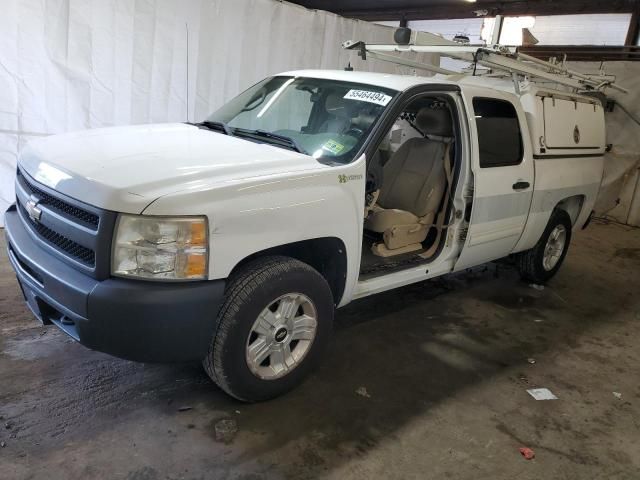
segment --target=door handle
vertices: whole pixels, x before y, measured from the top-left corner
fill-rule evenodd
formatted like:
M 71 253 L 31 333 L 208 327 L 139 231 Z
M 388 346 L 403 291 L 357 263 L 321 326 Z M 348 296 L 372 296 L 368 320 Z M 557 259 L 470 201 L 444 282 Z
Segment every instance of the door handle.
M 519 181 L 515 183 L 512 186 L 514 190 L 519 191 L 529 188 L 530 184 L 529 182 L 523 181 Z

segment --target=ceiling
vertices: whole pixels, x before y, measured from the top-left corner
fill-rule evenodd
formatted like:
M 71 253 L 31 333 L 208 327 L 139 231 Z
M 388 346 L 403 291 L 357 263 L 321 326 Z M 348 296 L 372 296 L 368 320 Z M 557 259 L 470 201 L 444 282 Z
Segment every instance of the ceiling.
M 565 14 L 594 13 L 616 13 L 631 12 L 638 8 L 639 0 L 610 0 L 606 1 L 572 0 L 504 0 L 500 1 L 486 0 L 478 0 L 474 2 L 463 0 L 287 0 L 312 9 L 326 10 L 349 17 L 372 21 L 379 20 L 399 20 L 403 17 L 407 20 L 430 19 L 463 18 L 480 16 L 475 12 L 491 16 L 498 14 L 509 15 L 542 15 Z

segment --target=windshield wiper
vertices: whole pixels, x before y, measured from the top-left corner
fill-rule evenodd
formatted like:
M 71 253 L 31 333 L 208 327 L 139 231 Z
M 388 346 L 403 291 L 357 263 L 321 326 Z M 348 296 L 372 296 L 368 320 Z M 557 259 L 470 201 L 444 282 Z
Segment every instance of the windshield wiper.
M 303 154 L 308 154 L 294 139 L 290 137 L 259 129 L 255 130 L 237 129 L 236 132 L 268 139 L 272 139 L 285 145 L 281 145 Z
M 230 127 L 224 122 L 206 120 L 201 122 L 192 124 L 193 125 L 206 128 L 210 130 L 217 130 L 230 136 L 233 136 L 233 133 Z

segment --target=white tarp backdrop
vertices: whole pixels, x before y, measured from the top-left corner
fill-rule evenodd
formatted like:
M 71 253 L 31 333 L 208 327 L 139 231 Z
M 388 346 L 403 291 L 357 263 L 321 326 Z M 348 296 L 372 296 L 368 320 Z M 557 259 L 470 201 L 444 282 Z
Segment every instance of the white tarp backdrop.
M 325 12 L 308 10 L 293 4 L 271 0 L 2 0 L 0 19 L 0 227 L 4 211 L 14 198 L 13 184 L 17 154 L 25 143 L 36 137 L 73 130 L 116 125 L 173 121 L 200 120 L 231 97 L 268 75 L 292 69 L 309 68 L 344 68 L 350 59 L 356 69 L 408 73 L 406 69 L 375 61 L 362 62 L 355 54 L 342 50 L 340 45 L 343 40 L 355 39 L 391 43 L 393 28 L 347 19 Z
M 40 136 L 74 130 L 115 125 L 173 121 L 200 120 L 235 94 L 264 77 L 282 71 L 301 68 L 343 68 L 350 59 L 356 69 L 406 73 L 410 70 L 371 60 L 364 62 L 340 48 L 340 43 L 348 38 L 384 43 L 391 42 L 393 28 L 343 18 L 326 12 L 308 10 L 295 5 L 273 0 L 0 0 L 0 227 L 4 210 L 14 200 L 13 184 L 17 154 L 25 143 Z M 608 214 L 623 222 L 640 226 L 640 177 L 636 166 L 640 156 L 640 128 L 621 109 L 607 115 L 608 140 L 615 147 L 607 162 L 609 187 L 601 199 L 608 209 L 619 195 L 622 203 Z M 632 93 L 616 96 L 636 117 L 640 117 L 640 90 L 636 80 L 640 74 L 640 62 L 609 62 L 607 67 Z M 597 71 L 598 64 L 575 64 L 580 71 Z

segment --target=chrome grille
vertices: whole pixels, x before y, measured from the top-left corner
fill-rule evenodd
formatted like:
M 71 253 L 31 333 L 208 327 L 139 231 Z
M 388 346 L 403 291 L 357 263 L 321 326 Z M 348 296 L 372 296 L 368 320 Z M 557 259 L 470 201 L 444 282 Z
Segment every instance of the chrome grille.
M 75 199 L 36 181 L 19 167 L 16 180 L 16 202 L 21 220 L 32 236 L 40 242 L 43 247 L 67 263 L 95 278 L 102 279 L 108 278 L 110 274 L 111 243 L 116 216 L 115 212 L 101 209 Z
M 18 204 L 23 219 L 27 219 L 35 231 L 39 234 L 42 239 L 57 248 L 63 251 L 73 258 L 88 266 L 93 268 L 95 265 L 95 252 L 88 248 L 84 247 L 60 234 L 43 225 L 32 220 L 29 216 L 22 204 Z
M 40 200 L 40 204 L 49 206 L 57 212 L 80 221 L 95 230 L 97 230 L 99 223 L 99 219 L 98 215 L 92 213 L 72 205 L 62 200 L 51 195 L 39 188 L 30 181 L 18 169 L 17 179 L 29 194 L 37 196 Z

